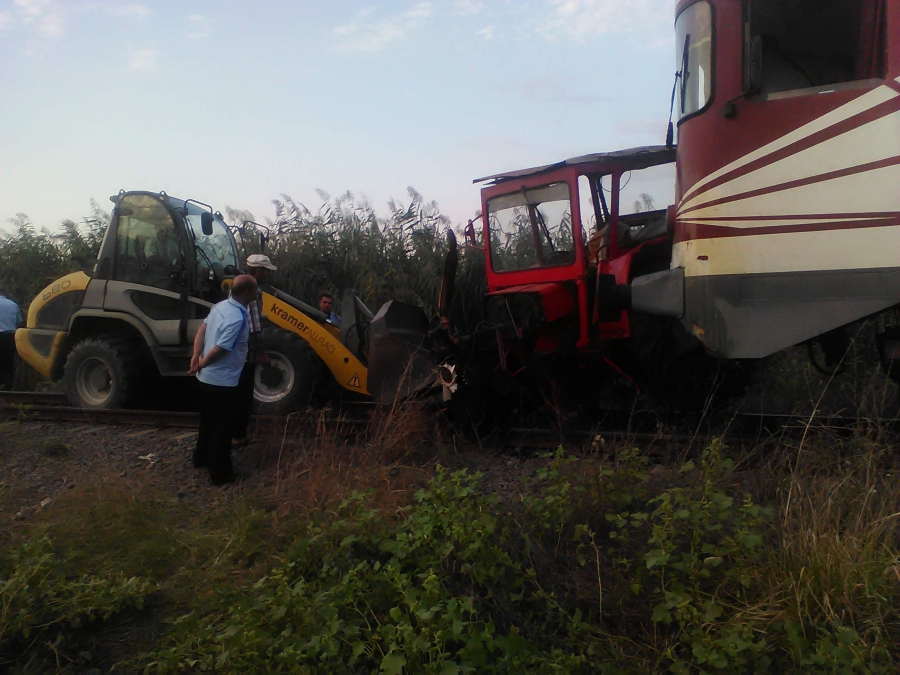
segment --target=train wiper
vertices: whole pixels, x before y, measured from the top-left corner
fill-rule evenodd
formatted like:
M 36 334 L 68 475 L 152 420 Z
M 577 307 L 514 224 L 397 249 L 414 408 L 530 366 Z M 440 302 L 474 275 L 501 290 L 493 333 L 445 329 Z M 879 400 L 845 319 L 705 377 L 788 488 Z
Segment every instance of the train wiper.
M 685 38 L 680 69 L 675 73 L 670 103 L 670 112 L 666 136 L 666 147 L 673 147 L 674 143 L 674 129 L 672 121 L 672 115 L 674 107 L 675 94 L 680 78 L 681 82 L 680 109 L 681 113 L 684 113 L 686 93 L 686 82 L 689 76 L 688 70 L 689 60 L 690 34 L 688 33 Z

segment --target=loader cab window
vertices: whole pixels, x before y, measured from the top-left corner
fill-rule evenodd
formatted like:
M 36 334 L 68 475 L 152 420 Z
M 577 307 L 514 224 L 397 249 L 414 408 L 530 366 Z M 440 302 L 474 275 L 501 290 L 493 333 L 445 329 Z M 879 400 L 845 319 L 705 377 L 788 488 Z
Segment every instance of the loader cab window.
M 219 283 L 226 275 L 226 268 L 238 268 L 238 257 L 236 243 L 226 224 L 217 215 L 213 221 L 213 232 L 209 236 L 202 233 L 201 216 L 202 208 L 190 202 L 186 204 L 187 212 L 186 221 L 190 230 L 191 236 L 195 244 L 195 263 L 201 279 L 209 279 L 208 273 L 211 269 Z
M 117 208 L 118 217 L 116 235 L 116 257 L 114 267 L 114 279 L 120 281 L 173 291 L 177 288 L 177 273 L 180 269 L 181 254 L 174 221 L 167 207 L 152 195 L 130 195 L 123 198 Z
M 705 109 L 712 97 L 713 83 L 713 44 L 712 11 L 708 2 L 701 0 L 688 6 L 679 13 L 675 23 L 676 35 L 676 72 L 680 73 L 676 89 L 675 111 L 679 120 Z
M 498 272 L 567 265 L 575 261 L 570 195 L 568 183 L 562 182 L 527 190 L 523 189 L 488 200 L 491 263 L 494 270 Z
M 847 83 L 884 78 L 886 71 L 886 0 L 745 0 L 744 88 L 750 84 L 750 62 L 752 53 L 761 54 L 762 95 L 777 98 L 785 97 L 781 92 L 820 93 L 831 88 L 847 88 Z M 807 89 L 816 89 L 810 92 L 801 92 Z

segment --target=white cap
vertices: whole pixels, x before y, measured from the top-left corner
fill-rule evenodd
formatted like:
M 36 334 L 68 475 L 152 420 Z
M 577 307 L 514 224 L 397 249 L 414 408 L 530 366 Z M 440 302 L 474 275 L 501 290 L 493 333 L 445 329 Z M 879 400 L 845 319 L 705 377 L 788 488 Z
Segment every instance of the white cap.
M 256 267 L 254 268 L 262 267 L 274 271 L 278 268 L 272 264 L 268 256 L 261 254 L 252 254 L 247 258 L 246 265 L 249 267 Z

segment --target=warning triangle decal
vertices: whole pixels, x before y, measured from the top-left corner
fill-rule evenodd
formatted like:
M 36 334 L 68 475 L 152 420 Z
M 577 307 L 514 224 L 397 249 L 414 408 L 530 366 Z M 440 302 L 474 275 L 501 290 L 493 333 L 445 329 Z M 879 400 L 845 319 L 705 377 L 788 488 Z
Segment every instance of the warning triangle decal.
M 358 373 L 354 373 L 353 377 L 352 377 L 348 383 L 348 386 L 356 388 L 361 388 L 360 379 Z

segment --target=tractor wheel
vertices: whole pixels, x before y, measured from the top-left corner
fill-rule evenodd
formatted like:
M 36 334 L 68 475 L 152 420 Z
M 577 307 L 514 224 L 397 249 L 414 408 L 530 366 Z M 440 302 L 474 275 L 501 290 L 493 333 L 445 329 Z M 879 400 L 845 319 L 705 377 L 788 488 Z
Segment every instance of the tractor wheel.
M 133 402 L 139 386 L 140 358 L 136 350 L 124 339 L 111 335 L 103 335 L 84 339 L 75 345 L 67 359 L 64 374 L 64 385 L 69 402 L 73 407 L 89 409 L 110 409 L 123 408 Z
M 256 370 L 254 385 L 255 410 L 261 414 L 280 414 L 292 411 L 309 404 L 313 397 L 322 374 L 322 366 L 321 361 L 306 341 L 294 334 L 280 328 L 268 328 L 263 331 L 262 340 L 266 354 L 270 360 L 270 364 L 265 366 L 260 364 Z

